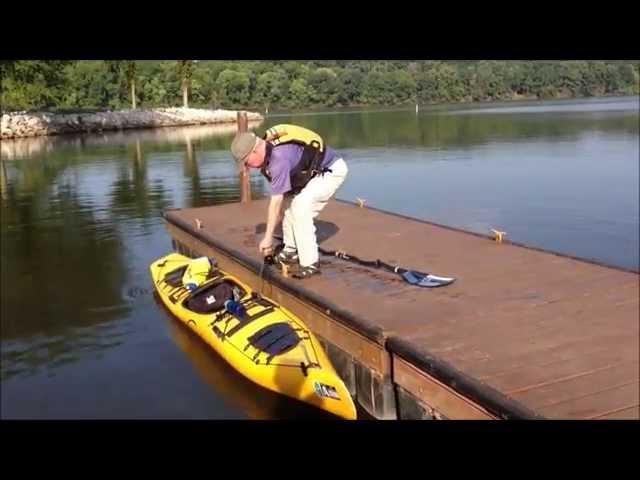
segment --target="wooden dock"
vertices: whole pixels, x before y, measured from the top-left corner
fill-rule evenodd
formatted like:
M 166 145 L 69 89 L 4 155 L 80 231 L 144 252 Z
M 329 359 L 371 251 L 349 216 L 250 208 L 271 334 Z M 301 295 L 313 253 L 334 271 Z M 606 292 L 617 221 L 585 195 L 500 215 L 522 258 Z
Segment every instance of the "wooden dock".
M 506 242 L 498 243 L 491 238 L 332 199 L 317 221 L 320 245 L 327 250 L 343 250 L 364 259 L 380 259 L 393 264 L 456 278 L 455 284 L 435 289 L 413 287 L 394 275 L 322 256 L 322 275 L 301 281 L 266 271 L 263 293 L 298 314 L 322 341 L 332 361 L 357 401 L 375 418 L 511 419 L 516 418 L 590 419 L 640 418 L 639 381 L 639 314 L 640 280 L 638 272 L 614 268 Z M 264 230 L 268 200 L 166 211 L 163 218 L 177 250 L 193 256 L 214 255 L 221 268 L 240 277 L 256 290 L 262 287 L 258 275 L 262 261 L 257 246 Z

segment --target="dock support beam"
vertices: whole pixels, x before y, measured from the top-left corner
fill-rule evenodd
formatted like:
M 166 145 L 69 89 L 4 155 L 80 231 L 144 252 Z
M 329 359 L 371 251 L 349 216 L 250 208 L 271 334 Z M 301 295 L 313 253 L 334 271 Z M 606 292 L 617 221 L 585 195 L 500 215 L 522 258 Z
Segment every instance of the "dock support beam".
M 247 203 L 251 201 L 251 194 L 248 168 L 244 165 L 239 165 L 240 189 L 240 203 Z M 237 111 L 237 133 L 246 132 L 248 129 L 248 117 L 246 112 L 242 111 Z

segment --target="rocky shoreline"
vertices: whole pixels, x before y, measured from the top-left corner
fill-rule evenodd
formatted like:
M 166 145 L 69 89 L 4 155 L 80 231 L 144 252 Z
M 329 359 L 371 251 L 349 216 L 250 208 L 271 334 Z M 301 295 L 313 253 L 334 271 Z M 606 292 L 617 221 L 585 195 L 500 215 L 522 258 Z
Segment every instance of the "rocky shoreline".
M 237 112 L 230 110 L 214 110 L 183 108 L 160 108 L 158 109 L 142 109 L 98 112 L 92 113 L 65 114 L 40 112 L 14 112 L 2 114 L 0 121 L 0 139 L 6 139 L 88 132 L 96 132 L 131 129 L 212 124 L 235 123 L 237 118 Z M 259 114 L 254 112 L 247 112 L 248 121 L 260 121 L 264 118 Z

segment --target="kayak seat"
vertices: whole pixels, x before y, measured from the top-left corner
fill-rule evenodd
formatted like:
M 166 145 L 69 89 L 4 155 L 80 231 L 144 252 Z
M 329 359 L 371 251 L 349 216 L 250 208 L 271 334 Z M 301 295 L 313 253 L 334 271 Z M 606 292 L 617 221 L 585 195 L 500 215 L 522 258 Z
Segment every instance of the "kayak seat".
M 289 323 L 283 322 L 279 322 L 267 326 L 254 333 L 248 340 L 249 344 L 253 346 L 256 350 L 267 353 L 271 356 L 282 354 L 296 346 L 301 340 Z
M 213 313 L 222 310 L 227 300 L 237 300 L 245 296 L 245 291 L 233 282 L 225 279 L 202 287 L 196 291 L 185 301 L 184 306 L 195 313 L 206 314 Z

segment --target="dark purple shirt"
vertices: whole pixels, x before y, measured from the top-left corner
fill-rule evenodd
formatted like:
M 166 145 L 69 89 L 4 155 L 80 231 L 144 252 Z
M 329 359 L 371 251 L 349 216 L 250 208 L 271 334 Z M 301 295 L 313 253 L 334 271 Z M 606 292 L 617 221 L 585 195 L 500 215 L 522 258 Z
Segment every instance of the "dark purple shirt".
M 272 195 L 284 194 L 291 190 L 290 175 L 291 170 L 299 163 L 303 149 L 302 145 L 292 144 L 286 144 L 273 147 L 270 158 L 269 167 L 271 177 L 270 188 Z M 321 165 L 323 167 L 329 167 L 338 157 L 333 149 L 326 145 L 326 154 L 324 160 Z

